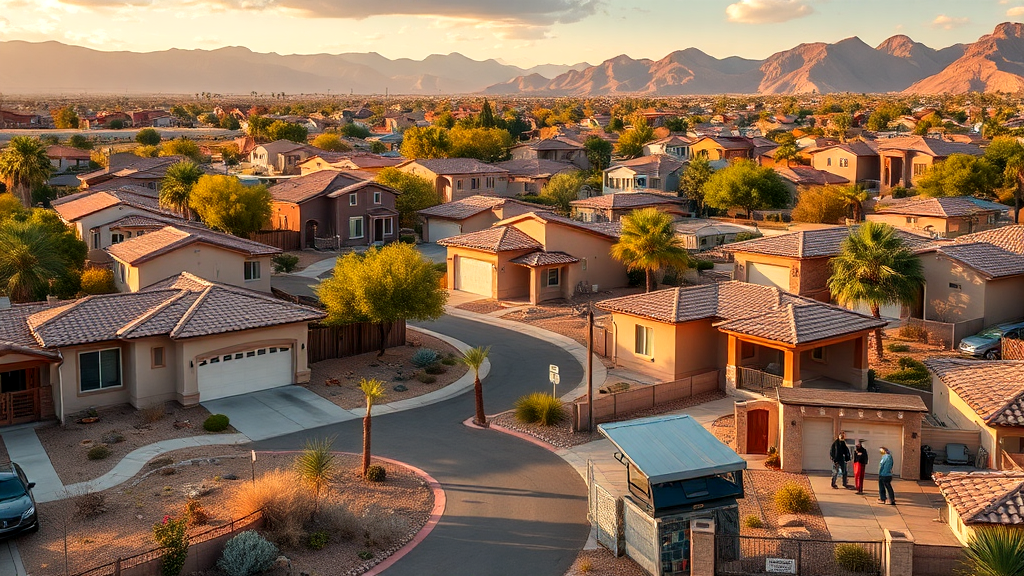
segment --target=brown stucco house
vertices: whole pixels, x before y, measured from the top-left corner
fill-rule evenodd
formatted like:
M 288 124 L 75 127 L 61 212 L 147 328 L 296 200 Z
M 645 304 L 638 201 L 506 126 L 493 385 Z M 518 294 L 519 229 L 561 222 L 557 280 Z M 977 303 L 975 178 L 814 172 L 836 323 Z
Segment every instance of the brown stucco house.
M 447 247 L 448 289 L 464 291 L 497 299 L 527 299 L 534 304 L 548 300 L 571 297 L 580 285 L 593 292 L 627 285 L 626 268 L 608 255 L 611 247 L 618 239 L 621 227 L 619 223 L 584 223 L 541 210 L 507 218 L 484 230 L 443 239 L 437 243 Z
M 810 157 L 812 168 L 839 176 L 852 183 L 862 183 L 878 180 L 880 172 L 880 163 L 876 141 L 857 140 L 841 144 L 836 144 L 814 149 L 807 152 Z
M 268 188 L 273 199 L 271 225 L 274 230 L 290 230 L 299 232 L 301 245 L 305 247 L 316 247 L 319 240 L 327 246 L 364 246 L 390 243 L 398 239 L 399 226 L 396 199 L 402 192 L 373 181 L 373 173 L 347 170 L 322 170 L 287 180 Z
M 462 234 L 480 231 L 489 228 L 497 222 L 514 216 L 537 210 L 537 206 L 507 198 L 488 196 L 471 196 L 462 200 L 444 203 L 418 211 L 423 224 L 423 242 L 434 242 Z
M 881 140 L 876 143 L 880 160 L 880 190 L 884 193 L 897 186 L 913 187 L 918 181 L 935 164 L 954 154 L 966 154 L 980 157 L 984 153 L 979 146 L 967 143 L 951 142 L 935 138 L 927 138 L 920 136 L 908 136 Z
M 942 197 L 938 198 L 915 196 L 907 198 L 885 198 L 875 203 L 873 212 L 865 214 L 865 220 L 883 222 L 899 228 L 903 228 L 944 238 L 950 238 L 994 228 L 1007 223 L 1008 206 L 971 197 Z
M 507 170 L 508 183 L 505 194 L 509 196 L 526 195 L 530 194 L 538 195 L 554 175 L 562 173 L 578 172 L 579 168 L 574 164 L 543 159 L 515 159 L 494 163 L 495 167 Z
M 291 175 L 300 173 L 299 165 L 304 161 L 313 156 L 325 153 L 325 151 L 307 144 L 298 143 L 288 140 L 278 140 L 273 142 L 256 145 L 249 155 L 249 161 L 256 173 L 272 175 Z
M 508 170 L 470 158 L 411 159 L 397 166 L 399 170 L 425 178 L 433 183 L 436 191 L 445 203 L 460 200 L 473 195 L 486 195 L 503 196 L 508 195 Z
M 622 216 L 635 210 L 652 207 L 676 217 L 689 217 L 690 213 L 685 206 L 685 201 L 677 196 L 673 195 L 644 192 L 621 192 L 612 194 L 607 194 L 570 202 L 573 218 L 586 222 L 611 222 L 618 221 Z
M 556 137 L 531 141 L 513 146 L 509 151 L 513 160 L 547 160 L 573 164 L 581 169 L 586 170 L 590 167 L 585 148 L 582 144 L 564 137 Z
M 624 191 L 648 191 L 668 193 L 675 193 L 679 185 L 679 179 L 686 164 L 670 155 L 662 155 L 642 156 L 637 158 L 620 161 L 604 170 L 603 177 L 603 194 L 611 194 Z

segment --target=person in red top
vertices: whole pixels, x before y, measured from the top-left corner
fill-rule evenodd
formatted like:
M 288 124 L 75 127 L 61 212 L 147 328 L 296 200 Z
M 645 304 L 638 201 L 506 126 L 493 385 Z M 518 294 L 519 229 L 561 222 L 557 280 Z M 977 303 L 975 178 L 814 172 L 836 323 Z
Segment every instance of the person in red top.
M 863 486 L 868 460 L 868 454 L 863 445 L 863 440 L 859 439 L 856 442 L 853 455 L 855 488 L 857 494 L 863 494 Z

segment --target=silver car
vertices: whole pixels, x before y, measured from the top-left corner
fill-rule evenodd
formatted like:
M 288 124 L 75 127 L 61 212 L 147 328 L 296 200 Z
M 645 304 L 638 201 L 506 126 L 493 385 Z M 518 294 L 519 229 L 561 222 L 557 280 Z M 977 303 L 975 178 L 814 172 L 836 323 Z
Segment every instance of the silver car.
M 1002 338 L 1021 338 L 1024 333 L 1024 322 L 1014 322 L 996 325 L 985 329 L 975 335 L 964 338 L 959 344 L 958 351 L 963 355 L 976 358 L 984 358 L 992 360 L 1001 358 Z

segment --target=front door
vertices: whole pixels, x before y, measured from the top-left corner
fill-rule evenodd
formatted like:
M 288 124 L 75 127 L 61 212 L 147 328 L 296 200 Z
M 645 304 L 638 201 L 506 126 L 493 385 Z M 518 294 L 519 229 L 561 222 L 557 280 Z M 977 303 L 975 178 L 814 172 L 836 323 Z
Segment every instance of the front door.
M 768 450 L 768 422 L 769 414 L 767 410 L 752 410 L 747 413 L 747 452 L 753 454 L 766 454 Z
M 373 221 L 373 242 L 383 242 L 384 238 L 384 220 L 379 218 Z

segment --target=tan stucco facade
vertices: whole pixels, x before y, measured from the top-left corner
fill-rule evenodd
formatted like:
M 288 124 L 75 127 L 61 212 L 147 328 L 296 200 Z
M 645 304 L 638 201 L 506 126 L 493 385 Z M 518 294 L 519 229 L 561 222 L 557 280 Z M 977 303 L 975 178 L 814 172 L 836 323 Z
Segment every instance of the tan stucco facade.
M 210 281 L 269 293 L 272 268 L 271 255 L 250 257 L 243 254 L 200 242 L 190 244 L 134 265 L 126 263 L 114 258 L 114 277 L 115 285 L 121 292 L 137 292 L 174 274 L 188 272 Z M 245 262 L 259 262 L 259 279 L 245 280 Z
M 530 292 L 530 275 L 528 269 L 511 263 L 510 260 L 530 251 L 514 251 L 497 253 L 458 247 L 447 247 L 447 289 L 452 290 L 457 290 L 457 263 L 460 258 L 465 258 L 487 262 L 492 265 L 492 293 L 490 297 L 496 299 L 510 299 L 528 296 Z
M 110 224 L 128 216 L 136 215 L 152 217 L 169 218 L 169 216 L 123 204 L 106 208 L 80 218 L 72 222 L 67 222 L 75 231 L 78 237 L 86 243 L 89 249 L 88 259 L 95 262 L 110 262 L 110 257 L 104 250 L 112 245 L 112 233 L 109 226 Z
M 973 217 L 945 217 L 911 216 L 900 214 L 890 214 L 883 211 L 865 215 L 865 220 L 889 224 L 895 227 L 919 232 L 934 233 L 944 238 L 954 238 L 958 236 L 991 229 L 997 227 L 998 216 L 995 212 L 983 213 Z
M 811 153 L 811 167 L 818 170 L 827 172 L 847 179 L 852 183 L 862 182 L 866 180 L 877 180 L 879 176 L 879 156 L 859 156 L 849 151 L 837 147 L 833 147 Z
M 789 285 L 778 287 L 789 292 L 824 302 L 830 302 L 831 296 L 827 284 L 830 273 L 828 258 L 793 258 L 741 252 L 734 252 L 734 279 L 753 283 L 750 263 L 789 268 Z
M 985 326 L 1018 319 L 1024 314 L 1019 298 L 1024 291 L 1024 276 L 1018 276 L 990 279 L 962 263 L 940 253 L 923 253 L 920 258 L 925 279 L 923 306 L 924 320 L 956 323 L 982 318 Z
M 627 314 L 613 313 L 611 317 L 611 326 L 615 345 L 612 359 L 616 365 L 649 375 L 661 381 L 672 381 L 693 374 L 721 368 L 724 364 L 724 357 L 726 338 L 713 327 L 711 319 L 675 324 L 669 324 Z M 651 354 L 638 353 L 636 349 L 637 326 L 652 330 L 650 342 Z

